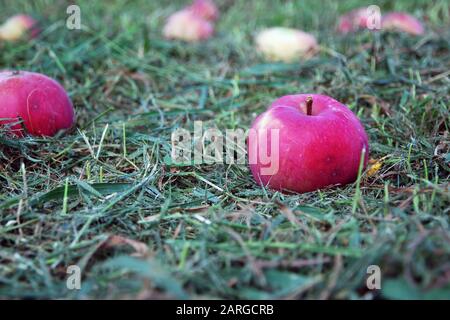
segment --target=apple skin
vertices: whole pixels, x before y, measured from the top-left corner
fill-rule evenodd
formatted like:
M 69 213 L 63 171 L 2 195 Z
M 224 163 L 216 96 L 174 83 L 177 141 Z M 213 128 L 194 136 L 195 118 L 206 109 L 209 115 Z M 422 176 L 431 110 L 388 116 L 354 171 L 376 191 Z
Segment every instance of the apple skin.
M 53 136 L 61 130 L 70 129 L 73 125 L 75 121 L 75 116 L 73 107 L 71 101 L 63 87 L 56 81 L 44 75 L 37 73 L 22 71 L 0 71 L 0 120 L 0 125 L 11 124 L 2 128 L 9 128 L 11 135 L 18 137 L 22 137 L 27 133 L 34 136 Z M 24 120 L 22 124 L 17 123 L 20 119 Z
M 217 7 L 213 1 L 211 0 L 194 0 L 192 4 L 187 8 L 192 11 L 193 11 L 194 14 L 200 17 L 209 21 L 215 21 L 218 19 L 219 15 L 219 11 Z
M 253 176 L 257 183 L 277 190 L 301 193 L 308 192 L 334 185 L 344 185 L 355 181 L 357 177 L 362 153 L 365 148 L 364 168 L 367 164 L 369 155 L 368 137 L 358 118 L 343 104 L 327 96 L 316 94 L 296 94 L 282 97 L 273 102 L 267 111 L 257 117 L 253 123 L 251 128 L 256 132 L 255 136 L 249 135 L 248 142 L 249 165 Z M 272 129 L 279 129 L 279 152 L 278 163 L 274 166 L 278 169 L 272 174 L 263 174 L 261 169 L 270 165 L 263 164 L 259 155 L 252 164 L 252 155 L 261 152 L 261 139 L 267 138 L 267 154 L 271 154 L 271 136 L 268 132 Z M 312 115 L 306 115 L 306 101 L 307 97 L 313 98 Z
M 28 15 L 20 14 L 11 17 L 4 23 L 0 27 L 0 39 L 7 41 L 17 41 L 24 38 L 26 35 L 30 38 L 35 38 L 39 34 L 39 30 L 37 26 L 37 21 Z
M 342 34 L 347 34 L 347 33 L 356 31 L 359 29 L 367 29 L 367 24 L 369 17 L 367 8 L 359 8 L 351 11 L 340 17 L 338 22 L 337 31 Z
M 412 35 L 424 35 L 425 31 L 424 27 L 420 21 L 413 16 L 403 12 L 390 12 L 383 16 L 381 25 L 384 30 L 389 30 L 402 31 L 408 33 Z
M 272 61 L 293 62 L 300 59 L 306 59 L 311 57 L 318 51 L 318 44 L 316 38 L 311 34 L 295 29 L 280 27 L 274 27 L 272 28 L 265 29 L 258 33 L 255 39 L 257 49 L 267 60 Z
M 196 42 L 205 40 L 211 37 L 214 32 L 214 28 L 213 24 L 197 15 L 191 10 L 187 9 L 183 9 L 174 13 L 168 18 L 163 30 L 163 34 L 165 38 L 170 39 L 175 39 L 182 40 L 188 42 Z

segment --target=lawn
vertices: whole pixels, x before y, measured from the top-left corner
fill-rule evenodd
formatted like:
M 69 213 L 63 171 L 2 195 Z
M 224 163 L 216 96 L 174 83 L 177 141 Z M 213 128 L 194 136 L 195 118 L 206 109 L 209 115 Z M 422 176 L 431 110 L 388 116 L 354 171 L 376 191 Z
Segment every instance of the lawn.
M 43 33 L 32 42 L 0 43 L 0 69 L 18 69 L 44 73 L 59 80 L 69 93 L 77 111 L 77 126 L 72 132 L 52 138 L 12 139 L 0 132 L 0 298 L 180 298 L 301 299 L 450 298 L 450 141 L 449 134 L 450 4 L 447 0 L 387 1 L 336 1 L 314 0 L 296 1 L 216 0 L 222 11 L 215 38 L 195 45 L 164 40 L 160 32 L 167 16 L 187 3 L 183 1 L 76 1 L 81 8 L 82 30 L 67 30 L 66 23 L 68 2 L 47 0 L 2 0 L 1 20 L 22 11 L 40 19 Z M 354 184 L 302 194 L 285 194 L 257 186 L 247 165 L 207 164 L 181 166 L 170 164 L 171 134 L 177 127 L 192 130 L 195 121 L 203 121 L 204 128 L 248 129 L 253 119 L 278 97 L 299 92 L 314 92 L 329 95 L 346 104 L 361 120 L 369 136 L 371 165 Z M 363 31 L 344 36 L 334 33 L 337 16 L 353 8 L 373 4 L 379 5 L 383 11 L 404 10 L 426 22 L 427 34 L 417 37 L 396 33 Z M 266 26 L 296 27 L 316 35 L 322 48 L 311 60 L 290 64 L 265 62 L 254 50 L 253 35 Z M 67 267 L 77 264 L 82 274 L 81 291 L 67 288 Z M 380 266 L 382 290 L 369 290 L 366 285 L 369 265 Z

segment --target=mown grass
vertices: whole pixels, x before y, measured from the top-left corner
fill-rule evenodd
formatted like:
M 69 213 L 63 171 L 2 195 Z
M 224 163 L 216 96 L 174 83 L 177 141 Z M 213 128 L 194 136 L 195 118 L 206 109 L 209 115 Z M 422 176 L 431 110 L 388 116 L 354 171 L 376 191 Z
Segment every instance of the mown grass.
M 216 38 L 203 44 L 190 45 L 162 40 L 160 31 L 165 17 L 184 3 L 180 1 L 80 1 L 83 29 L 75 32 L 65 29 L 66 1 L 2 1 L 1 19 L 22 10 L 42 18 L 43 36 L 29 43 L 0 44 L 0 68 L 38 71 L 59 79 L 71 95 L 77 110 L 77 130 L 56 138 L 12 140 L 0 134 L 0 298 L 342 298 L 359 299 L 384 298 L 449 298 L 450 247 L 449 218 L 449 103 L 450 31 L 449 4 L 446 0 L 430 1 L 219 1 L 222 11 Z M 195 120 L 203 120 L 206 127 L 244 128 L 278 96 L 298 92 L 316 92 L 330 95 L 345 103 L 360 117 L 370 137 L 371 159 L 382 159 L 380 171 L 363 173 L 359 184 L 298 195 L 286 195 L 256 186 L 246 165 L 206 165 L 175 167 L 168 165 L 171 132 L 178 127 L 191 129 Z M 426 21 L 427 35 L 417 38 L 402 34 L 361 32 L 344 38 L 333 31 L 337 15 L 355 7 L 377 3 L 384 10 L 405 10 Z M 316 34 L 323 48 L 319 55 L 310 61 L 293 64 L 267 64 L 254 52 L 252 37 L 259 28 L 277 25 L 297 27 Z M 370 291 L 366 288 L 367 266 L 376 264 L 382 270 L 382 291 Z M 82 290 L 67 290 L 67 266 L 77 264 L 83 269 Z

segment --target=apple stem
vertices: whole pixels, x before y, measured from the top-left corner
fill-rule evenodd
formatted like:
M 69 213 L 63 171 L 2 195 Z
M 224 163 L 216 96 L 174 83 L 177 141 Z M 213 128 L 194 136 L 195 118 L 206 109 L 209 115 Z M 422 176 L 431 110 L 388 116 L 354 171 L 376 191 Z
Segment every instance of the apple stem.
M 311 96 L 308 96 L 306 99 L 306 105 L 307 111 L 307 115 L 312 115 L 313 100 Z

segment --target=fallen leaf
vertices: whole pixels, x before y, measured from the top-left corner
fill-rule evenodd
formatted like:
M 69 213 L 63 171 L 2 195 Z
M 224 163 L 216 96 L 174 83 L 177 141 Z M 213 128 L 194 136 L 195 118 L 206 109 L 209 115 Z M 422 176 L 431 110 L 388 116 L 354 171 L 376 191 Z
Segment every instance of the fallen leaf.
M 377 159 L 379 160 L 374 159 L 370 159 L 369 162 L 369 167 L 367 171 L 367 176 L 370 177 L 375 176 L 379 171 L 382 167 L 383 163 L 382 159 Z
M 103 246 L 107 248 L 120 246 L 125 245 L 127 245 L 133 248 L 135 252 L 131 255 L 133 256 L 138 257 L 144 257 L 148 255 L 149 251 L 148 247 L 145 243 L 127 238 L 125 237 L 115 235 L 111 235 L 105 242 Z

